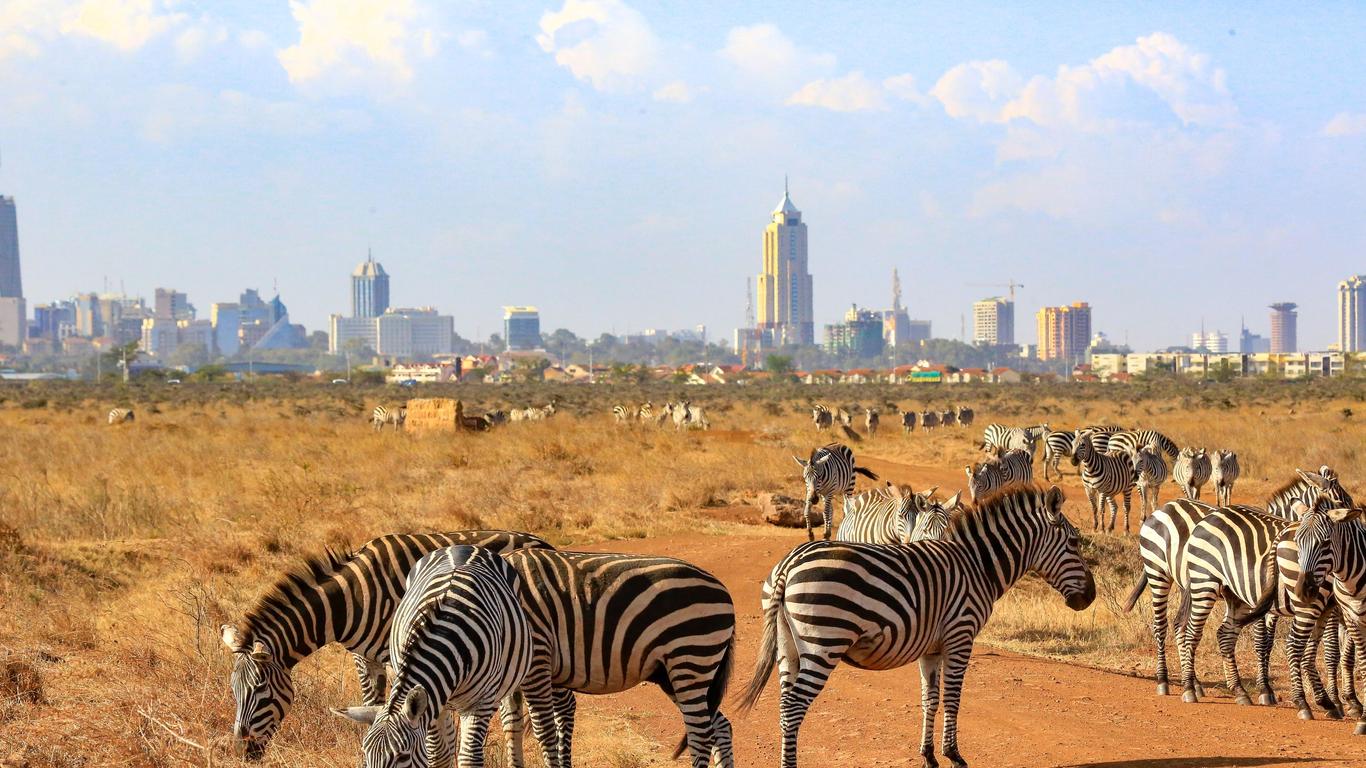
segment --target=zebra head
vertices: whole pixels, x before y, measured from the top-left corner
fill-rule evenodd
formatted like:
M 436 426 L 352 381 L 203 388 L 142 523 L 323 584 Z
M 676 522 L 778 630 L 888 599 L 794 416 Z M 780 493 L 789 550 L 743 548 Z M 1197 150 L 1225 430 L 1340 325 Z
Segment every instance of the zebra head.
M 1300 519 L 1294 538 L 1299 550 L 1299 566 L 1300 572 L 1295 585 L 1296 594 L 1306 601 L 1312 593 L 1321 589 L 1328 573 L 1332 568 L 1332 551 L 1339 548 L 1340 537 L 1347 532 L 1344 524 L 1349 523 L 1361 524 L 1363 510 L 1359 508 L 1332 508 L 1317 504 L 1312 510 L 1299 500 L 1293 502 L 1291 508 Z
M 1066 496 L 1058 486 L 1051 486 L 1048 490 L 1031 494 L 1040 502 L 1044 525 L 1033 549 L 1030 567 L 1064 597 L 1068 607 L 1075 611 L 1080 611 L 1090 606 L 1096 597 L 1096 589 L 1094 579 L 1080 552 L 1081 537 L 1078 530 L 1064 514 L 1062 509 Z
M 415 686 L 404 695 L 391 694 L 389 702 L 383 707 L 367 706 L 331 710 L 334 714 L 369 726 L 362 740 L 363 764 L 366 768 L 428 768 L 426 736 L 433 717 L 427 692 L 422 686 Z
M 1083 461 L 1089 458 L 1094 452 L 1090 429 L 1079 429 L 1074 432 L 1074 437 L 1070 457 L 1070 461 L 1073 466 L 1077 466 Z
M 1354 502 L 1351 496 L 1340 483 L 1336 472 L 1326 465 L 1322 465 L 1317 473 L 1296 469 L 1297 474 L 1311 487 L 1318 489 L 1318 497 L 1315 503 L 1319 501 L 1333 507 L 1346 508 L 1354 506 Z
M 929 540 L 942 540 L 947 532 L 953 512 L 961 508 L 960 496 L 961 492 L 955 494 L 947 500 L 941 501 L 932 498 L 937 486 L 919 494 L 923 503 L 913 528 L 907 527 L 907 536 L 904 543 Z
M 806 501 L 808 505 L 816 504 L 819 500 L 819 495 L 816 489 L 819 467 L 830 459 L 830 454 L 813 448 L 810 457 L 804 460 L 794 455 L 793 459 L 802 469 L 803 480 L 806 487 Z
M 222 641 L 234 655 L 233 669 L 230 676 L 230 685 L 236 705 L 232 736 L 243 750 L 246 758 L 253 761 L 261 759 L 270 741 L 292 705 L 294 694 L 291 670 L 285 665 L 263 640 L 248 641 L 235 626 L 224 624 L 221 629 Z

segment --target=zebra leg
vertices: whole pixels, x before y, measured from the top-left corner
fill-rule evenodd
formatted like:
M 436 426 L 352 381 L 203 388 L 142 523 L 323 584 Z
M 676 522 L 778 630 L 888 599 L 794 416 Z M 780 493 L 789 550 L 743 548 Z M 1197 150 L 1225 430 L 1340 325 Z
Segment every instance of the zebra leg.
M 780 671 L 782 684 L 779 712 L 782 751 L 781 768 L 796 768 L 799 730 L 814 699 L 820 694 L 836 664 L 848 647 L 845 643 L 817 648 L 809 646 L 801 647 L 795 642 L 784 642 Z
M 1223 621 L 1220 625 L 1217 634 L 1217 642 L 1222 659 L 1226 685 L 1231 693 L 1235 696 L 1235 702 L 1240 705 L 1251 705 L 1251 700 L 1242 683 L 1236 656 L 1236 649 L 1238 638 L 1241 633 L 1241 626 L 1234 622 L 1231 609 Z
M 922 729 L 921 752 L 924 768 L 934 768 L 938 765 L 935 757 L 933 743 L 935 721 L 939 704 L 943 661 L 943 655 L 926 655 L 919 658 L 922 694 Z
M 713 744 L 711 756 L 711 765 L 715 768 L 734 768 L 732 727 L 728 719 L 718 710 L 713 716 Z
M 1198 702 L 1195 655 L 1202 637 L 1204 625 L 1213 607 L 1214 597 L 1213 593 L 1203 593 L 1199 595 L 1193 593 L 1188 597 L 1189 603 L 1187 607 L 1188 617 L 1186 625 L 1181 631 L 1178 643 L 1182 669 L 1183 693 L 1182 698 L 1185 703 L 1194 703 Z
M 572 765 L 572 743 L 575 726 L 577 702 L 574 692 L 568 689 L 556 688 L 554 692 L 554 726 L 558 737 L 557 750 L 561 764 L 567 768 Z
M 1171 587 L 1170 581 L 1151 572 L 1147 573 L 1152 607 L 1152 623 L 1151 627 L 1156 649 L 1156 672 L 1157 694 L 1161 696 L 1169 695 L 1169 682 L 1166 652 L 1166 640 L 1168 629 L 1168 621 L 1167 610 Z
M 1344 706 L 1344 713 L 1352 717 L 1361 718 L 1363 714 L 1363 706 L 1356 693 L 1355 674 L 1357 646 L 1352 636 L 1341 624 L 1340 617 L 1338 617 L 1342 641 L 1341 667 L 1343 675 L 1342 680 L 1342 699 Z
M 1338 687 L 1338 670 L 1341 659 L 1341 651 L 1340 636 L 1335 616 L 1330 612 L 1324 619 L 1324 630 L 1320 637 L 1320 641 L 1323 651 L 1324 667 L 1327 674 L 1323 679 L 1326 696 L 1340 710 L 1341 704 Z
M 833 500 L 831 495 L 826 495 L 824 505 L 824 540 L 829 541 L 832 533 L 833 513 Z
M 1319 674 L 1317 660 L 1319 644 L 1326 630 L 1330 630 L 1332 634 L 1336 635 L 1336 622 L 1330 623 L 1327 617 L 1322 617 L 1310 637 L 1309 646 L 1304 655 L 1304 662 L 1315 702 L 1324 710 L 1325 717 L 1336 720 L 1342 719 L 1342 714 L 1336 701 L 1334 701 Z M 1325 653 L 1328 653 L 1327 642 L 1336 645 L 1336 636 L 1331 641 L 1325 641 Z M 1328 669 L 1329 674 L 1335 676 L 1336 673 L 1332 665 Z M 1336 655 L 1336 649 L 1332 652 Z
M 966 763 L 959 752 L 957 742 L 957 719 L 961 702 L 962 688 L 973 646 L 970 637 L 966 642 L 958 645 L 945 657 L 943 681 L 944 720 L 941 753 L 949 759 L 954 768 L 966 768 Z
M 1086 493 L 1093 515 L 1093 529 L 1099 530 L 1101 526 L 1101 522 L 1098 509 L 1097 494 L 1094 488 L 1088 485 L 1085 489 Z
M 1126 518 L 1125 523 L 1125 532 L 1127 536 L 1130 532 L 1132 494 L 1132 486 L 1124 490 L 1124 502 Z
M 385 667 L 383 663 L 372 661 L 358 654 L 351 654 L 353 663 L 357 672 L 363 704 L 367 706 L 381 706 L 385 703 L 387 683 Z
M 1103 496 L 1110 513 L 1110 517 L 1108 527 L 1108 532 L 1114 532 L 1116 525 L 1118 506 L 1114 497 L 1112 494 L 1106 494 Z
M 501 702 L 498 710 L 504 738 L 505 760 L 509 768 L 524 768 L 524 734 L 526 721 L 524 715 L 524 697 L 520 691 L 515 691 Z
M 811 507 L 809 496 L 804 505 L 804 522 L 809 541 L 814 541 L 814 536 L 810 517 Z
M 455 762 L 458 730 L 454 712 L 444 708 L 438 711 L 425 737 L 425 752 L 428 765 L 434 768 L 450 768 Z
M 1276 699 L 1270 680 L 1270 669 L 1271 653 L 1275 638 L 1278 617 L 1272 614 L 1256 622 L 1253 627 L 1253 636 L 1254 648 L 1258 658 L 1258 676 L 1257 685 L 1259 694 L 1258 701 L 1260 705 L 1276 705 Z
M 485 763 L 484 748 L 490 719 L 497 707 L 495 702 L 486 702 L 479 705 L 474 711 L 462 714 L 460 721 L 460 744 L 457 763 L 458 768 L 484 768 Z
M 1307 653 L 1310 638 L 1314 630 L 1314 623 L 1298 613 L 1293 619 L 1286 641 L 1285 651 L 1289 665 L 1291 692 L 1292 701 L 1301 719 L 1314 719 L 1306 699 L 1304 681 L 1306 674 L 1306 662 L 1312 664 L 1312 658 Z
M 707 700 L 707 695 L 712 675 L 703 674 L 687 666 L 679 665 L 667 670 L 668 693 L 682 715 L 685 728 L 687 748 L 691 755 L 691 768 L 708 768 L 714 745 L 713 724 L 715 720 Z
M 560 760 L 560 736 L 556 718 L 557 694 L 552 685 L 548 669 L 539 669 L 541 660 L 537 659 L 524 679 L 521 692 L 527 704 L 534 738 L 539 742 L 545 768 L 567 768 L 568 764 Z
M 1346 626 L 1348 633 L 1346 639 L 1348 646 L 1354 653 L 1356 649 L 1366 648 L 1366 628 L 1360 623 L 1345 616 L 1340 616 L 1340 623 Z M 1355 735 L 1366 735 L 1366 712 L 1358 716 L 1358 721 L 1354 731 Z M 1354 679 L 1350 684 L 1355 685 Z

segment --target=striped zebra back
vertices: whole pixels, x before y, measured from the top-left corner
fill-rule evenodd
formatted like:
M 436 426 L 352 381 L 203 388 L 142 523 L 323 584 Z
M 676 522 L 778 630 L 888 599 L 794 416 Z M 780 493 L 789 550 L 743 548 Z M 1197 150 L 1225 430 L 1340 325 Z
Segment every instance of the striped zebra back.
M 933 489 L 927 492 L 916 493 L 909 487 L 889 483 L 884 487 L 845 497 L 843 519 L 835 535 L 836 540 L 877 544 L 895 544 L 907 541 L 919 515 L 927 506 L 928 499 L 933 493 Z
M 1103 453 L 1096 449 L 1094 443 L 1094 435 L 1088 431 L 1082 431 L 1075 439 L 1072 463 L 1080 467 L 1083 484 L 1100 493 L 1112 497 L 1133 487 L 1136 479 L 1132 459 L 1127 455 L 1114 455 Z
M 1059 458 L 1071 456 L 1075 439 L 1076 433 L 1068 431 L 1050 431 L 1044 435 L 1045 458 Z
M 129 408 L 113 408 L 108 415 L 108 424 L 113 425 L 127 423 L 131 423 L 135 421 L 135 415 L 133 409 Z
M 1153 443 L 1129 453 L 1140 483 L 1153 487 L 1160 486 L 1167 478 L 1167 469 L 1159 448 Z
M 1266 514 L 1261 510 L 1244 506 L 1219 507 L 1203 518 L 1195 527 L 1186 546 L 1184 589 L 1199 592 L 1211 589 L 1230 592 L 1249 605 L 1257 604 L 1274 576 L 1271 559 L 1281 533 L 1291 524 L 1291 520 Z
M 1114 453 L 1131 453 L 1143 447 L 1150 445 L 1156 445 L 1159 451 L 1166 454 L 1173 460 L 1177 458 L 1179 454 L 1178 446 L 1172 441 L 1160 432 L 1150 429 L 1143 430 L 1127 430 L 1109 434 L 1107 442 L 1103 452 Z
M 1303 504 L 1307 509 L 1315 509 L 1320 503 L 1335 508 L 1349 508 L 1355 505 L 1351 496 L 1340 483 L 1336 471 L 1324 464 L 1317 473 L 1296 469 L 1298 478 L 1287 483 L 1269 496 L 1265 504 L 1267 514 L 1294 520 L 1298 516 L 1293 507 L 1296 502 Z

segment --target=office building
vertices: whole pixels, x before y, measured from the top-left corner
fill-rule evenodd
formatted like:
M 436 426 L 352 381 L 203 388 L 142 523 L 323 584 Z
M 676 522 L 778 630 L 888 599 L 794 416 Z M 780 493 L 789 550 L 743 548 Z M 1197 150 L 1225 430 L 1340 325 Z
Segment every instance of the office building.
M 34 309 L 34 317 L 30 332 L 31 337 L 43 338 L 53 342 L 59 342 L 68 336 L 75 334 L 75 303 L 71 301 L 65 301 L 37 305 Z
M 1275 354 L 1293 353 L 1297 351 L 1297 304 L 1289 302 L 1283 302 L 1270 305 L 1272 311 L 1270 317 L 1271 328 L 1270 339 L 1270 353 Z
M 769 343 L 778 346 L 790 344 L 814 345 L 814 335 L 812 279 L 808 268 L 807 229 L 800 212 L 792 202 L 785 185 L 784 195 L 764 232 L 762 273 L 758 277 L 758 303 L 757 326 Z
M 825 350 L 833 354 L 850 354 L 865 358 L 876 357 L 882 354 L 884 341 L 883 335 L 884 321 L 881 313 L 859 308 L 853 304 L 846 314 L 843 323 L 825 326 Z
M 1355 275 L 1339 283 L 1337 297 L 1338 347 L 1341 352 L 1366 352 L 1366 275 Z
M 0 300 L 0 347 L 21 348 L 28 334 L 28 326 L 25 300 L 21 297 L 3 296 Z
M 172 289 L 162 288 L 156 288 L 154 296 L 154 317 L 161 319 L 174 320 L 184 320 L 193 319 L 195 315 L 195 308 L 189 304 L 187 294 Z
M 1038 339 L 1037 358 L 1046 361 L 1060 361 L 1074 365 L 1083 358 L 1091 340 L 1092 315 L 1090 306 L 1085 302 L 1076 302 L 1071 305 L 1041 308 L 1036 315 Z
M 1240 329 L 1239 354 L 1269 354 L 1270 350 L 1270 340 L 1264 336 L 1252 333 L 1245 326 Z
M 20 262 L 17 221 L 17 210 L 14 199 L 10 197 L 0 196 L 0 297 L 23 297 Z
M 507 351 L 534 350 L 542 348 L 538 308 L 532 306 L 504 306 L 504 338 Z
M 211 305 L 210 323 L 213 330 L 214 342 L 213 348 L 221 355 L 231 357 L 237 354 L 240 349 L 239 333 L 242 324 L 240 304 L 233 302 L 218 302 Z
M 377 354 L 386 358 L 405 359 L 429 357 L 436 355 L 451 354 L 453 346 L 453 317 L 440 315 L 433 307 L 391 309 L 373 320 L 376 326 Z
M 389 276 L 378 262 L 374 261 L 372 255 L 368 255 L 367 260 L 356 267 L 351 278 L 352 285 L 351 318 L 373 318 L 384 314 L 389 308 Z
M 1229 350 L 1228 336 L 1219 331 L 1210 331 L 1208 332 L 1193 332 L 1190 347 L 1194 350 L 1217 354 L 1226 354 Z
M 975 302 L 973 306 L 973 344 L 989 346 L 1014 344 L 1014 308 L 1013 301 L 1000 297 L 993 297 Z

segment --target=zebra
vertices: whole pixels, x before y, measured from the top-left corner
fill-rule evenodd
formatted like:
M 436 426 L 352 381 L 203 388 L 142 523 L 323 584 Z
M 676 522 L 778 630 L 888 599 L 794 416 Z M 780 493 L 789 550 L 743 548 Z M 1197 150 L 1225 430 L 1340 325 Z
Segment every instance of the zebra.
M 1063 596 L 1068 607 L 1080 612 L 1096 599 L 1095 581 L 1080 554 L 1080 533 L 1062 512 L 1064 493 L 1058 488 L 1024 487 L 1003 492 L 953 520 L 944 540 L 892 546 L 823 541 L 801 544 L 776 565 L 763 585 L 764 628 L 755 670 L 739 705 L 745 711 L 755 706 L 776 666 L 779 670 L 783 768 L 796 768 L 798 733 L 808 710 L 841 660 L 868 670 L 889 670 L 920 659 L 922 683 L 922 754 L 925 766 L 934 766 L 933 729 L 943 684 L 944 716 L 942 754 L 958 766 L 966 765 L 957 745 L 957 721 L 963 682 L 977 634 L 990 617 L 994 605 L 1025 573 L 1037 573 Z
M 968 427 L 972 425 L 974 418 L 974 412 L 971 407 L 959 406 L 957 410 L 957 422 L 960 427 Z
M 812 406 L 812 419 L 815 426 L 818 431 L 822 429 L 830 429 L 833 425 L 833 414 L 823 404 L 816 404 Z
M 637 420 L 642 423 L 648 423 L 653 421 L 653 402 L 647 401 L 640 406 L 636 413 Z
M 820 499 L 824 499 L 823 523 L 825 541 L 830 539 L 833 519 L 833 499 L 836 494 L 846 498 L 853 493 L 856 474 L 861 474 L 876 482 L 878 475 L 863 467 L 856 466 L 854 454 L 848 447 L 838 443 L 832 443 L 812 450 L 809 459 L 804 460 L 794 455 L 793 460 L 801 467 L 806 488 L 805 497 L 804 520 L 809 541 L 814 539 L 810 516 L 811 507 Z
M 1125 513 L 1125 533 L 1129 531 L 1130 525 L 1132 493 L 1136 482 L 1136 474 L 1132 460 L 1126 455 L 1113 455 L 1100 453 L 1093 446 L 1091 432 L 1083 431 L 1076 437 L 1071 461 L 1074 466 L 1079 466 L 1082 481 L 1093 512 L 1093 523 L 1096 530 L 1100 530 L 1103 523 L 1102 503 L 1109 506 L 1110 514 L 1109 531 L 1115 530 L 1117 511 L 1115 495 L 1123 494 Z
M 1016 485 L 1032 483 L 1032 464 L 1028 453 L 1020 449 L 1013 449 L 1006 452 L 1001 457 L 988 459 L 965 467 L 967 478 L 969 497 L 974 504 L 990 493 Z
M 845 497 L 843 504 L 843 519 L 835 535 L 837 541 L 890 544 L 908 542 L 919 517 L 928 506 L 937 487 L 916 494 L 909 486 L 896 485 L 890 482 L 884 487 Z
M 1102 452 L 1114 454 L 1130 454 L 1142 447 L 1154 444 L 1173 461 L 1179 456 L 1179 449 L 1175 442 L 1156 430 L 1146 429 L 1144 430 L 1127 430 L 1109 434 L 1106 446 Z
M 946 427 L 949 426 L 956 425 L 957 421 L 957 413 L 955 409 L 950 408 L 940 412 L 940 421 L 941 425 Z
M 485 417 L 492 426 L 498 426 L 506 424 L 509 418 L 509 413 L 501 408 L 485 413 Z
M 1129 455 L 1136 473 L 1136 482 L 1140 495 L 1140 501 L 1144 519 L 1156 511 L 1161 487 L 1167 477 L 1167 468 L 1160 449 L 1156 443 L 1152 443 L 1132 451 Z
M 108 413 L 107 422 L 110 425 L 133 423 L 135 419 L 134 409 L 130 408 L 114 408 Z
M 1089 425 L 1076 430 L 1076 432 L 1087 431 L 1092 433 L 1093 448 L 1102 453 L 1109 453 L 1109 441 L 1112 436 L 1118 433 L 1128 431 L 1126 428 L 1112 425 Z
M 1009 427 L 996 423 L 987 426 L 984 430 L 982 444 L 985 450 L 995 453 L 1001 453 L 1013 449 L 1027 450 L 1032 459 L 1036 451 L 1037 443 L 1041 435 L 1049 428 L 1046 423 L 1038 426 L 1026 427 Z
M 1040 435 L 1044 448 L 1044 473 L 1045 481 L 1051 481 L 1055 475 L 1059 480 L 1062 476 L 1059 465 L 1063 457 L 1071 457 L 1075 439 L 1075 433 L 1070 431 L 1055 431 L 1045 428 Z
M 615 421 L 618 425 L 626 423 L 633 418 L 634 414 L 630 412 L 627 406 L 619 404 L 613 406 L 612 413 Z
M 510 564 L 494 552 L 465 544 L 431 551 L 415 564 L 407 580 L 405 593 L 395 609 L 389 634 L 394 680 L 385 705 L 332 710 L 334 714 L 370 725 L 361 742 L 365 766 L 450 765 L 455 746 L 447 737 L 450 730 L 436 729 L 437 738 L 427 739 L 435 720 L 445 711 L 460 713 L 458 763 L 461 768 L 482 768 L 488 721 L 501 700 L 513 694 L 530 668 L 532 656 L 531 628 L 519 599 L 519 577 Z M 417 757 L 425 751 L 425 763 Z
M 1216 503 L 1221 506 L 1226 506 L 1230 504 L 1232 487 L 1240 475 L 1240 468 L 1236 452 L 1229 450 L 1216 450 L 1213 456 L 1210 479 L 1216 490 Z
M 549 548 L 550 544 L 532 534 L 504 531 L 459 531 L 446 533 L 385 535 L 369 541 L 353 552 L 327 552 L 322 556 L 307 559 L 299 569 L 288 572 L 235 624 L 223 624 L 220 631 L 222 641 L 235 658 L 229 682 L 236 704 L 233 739 L 244 747 L 248 759 L 259 759 L 292 706 L 294 695 L 292 669 L 296 664 L 330 642 L 341 643 L 353 656 L 369 706 L 383 703 L 383 665 L 390 660 L 389 629 L 395 605 L 403 595 L 408 574 L 415 563 L 427 553 L 446 546 L 469 544 L 501 553 L 523 548 Z
M 685 407 L 687 415 L 687 423 L 690 428 L 696 428 L 706 430 L 710 430 L 710 424 L 701 407 L 688 404 Z
M 1180 486 L 1188 499 L 1199 500 L 1201 487 L 1208 481 L 1212 471 L 1212 467 L 1208 454 L 1204 448 L 1187 447 L 1182 449 L 1173 465 L 1171 474 L 1173 482 Z
M 930 431 L 938 426 L 940 420 L 939 413 L 934 411 L 927 410 L 920 412 L 920 418 L 922 431 Z
M 954 514 L 962 514 L 965 509 L 961 501 L 961 491 L 948 499 L 941 502 L 931 499 L 926 507 L 917 516 L 915 524 L 906 543 L 931 540 L 944 540 Z
M 917 413 L 913 411 L 900 411 L 901 421 L 903 428 L 903 434 L 908 435 L 912 434 L 915 430 L 917 419 Z
M 879 426 L 879 414 L 877 409 L 871 408 L 865 409 L 865 426 L 867 434 L 870 439 L 874 438 Z
M 846 427 L 852 426 L 852 415 L 850 411 L 843 407 L 838 407 L 835 413 L 835 422 Z
M 376 406 L 372 412 L 371 422 L 374 431 L 380 431 L 387 425 L 391 425 L 396 432 L 405 425 L 406 418 L 406 406 L 386 406 L 381 404 Z
M 691 749 L 693 768 L 706 768 L 713 757 L 720 768 L 733 768 L 731 725 L 720 710 L 734 659 L 735 610 L 730 594 L 716 577 L 683 561 L 662 557 L 526 549 L 505 556 L 519 577 L 522 604 L 531 624 L 534 643 L 533 660 L 522 689 L 547 768 L 570 767 L 575 706 L 573 693 L 606 694 L 626 690 L 648 681 L 658 684 L 682 712 L 686 733 L 674 756 Z

